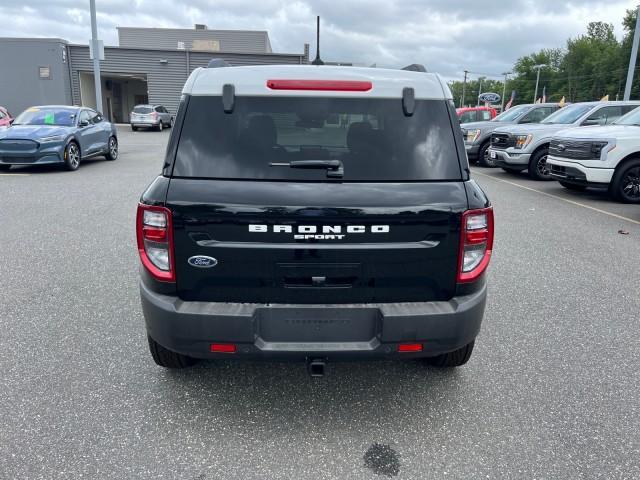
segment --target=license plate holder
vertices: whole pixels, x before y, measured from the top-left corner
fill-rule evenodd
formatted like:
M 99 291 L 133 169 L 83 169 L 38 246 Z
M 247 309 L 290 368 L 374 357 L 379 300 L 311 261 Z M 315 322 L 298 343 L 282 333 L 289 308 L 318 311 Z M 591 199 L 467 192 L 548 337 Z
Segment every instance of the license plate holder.
M 379 323 L 379 313 L 377 309 L 324 308 L 312 307 L 296 308 L 278 307 L 261 308 L 257 313 L 258 336 L 267 342 L 317 342 L 321 343 L 334 342 L 366 342 L 376 337 Z

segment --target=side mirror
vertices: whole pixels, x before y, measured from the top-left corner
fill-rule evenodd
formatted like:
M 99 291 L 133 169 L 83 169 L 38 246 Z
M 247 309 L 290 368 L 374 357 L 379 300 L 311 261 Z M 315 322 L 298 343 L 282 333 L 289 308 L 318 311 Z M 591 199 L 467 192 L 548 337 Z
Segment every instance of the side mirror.
M 89 124 L 89 122 L 85 120 L 79 122 L 78 126 L 82 128 L 88 126 Z
M 584 121 L 582 125 L 585 126 L 594 126 L 599 125 L 601 124 L 599 120 L 595 119 L 588 119 Z

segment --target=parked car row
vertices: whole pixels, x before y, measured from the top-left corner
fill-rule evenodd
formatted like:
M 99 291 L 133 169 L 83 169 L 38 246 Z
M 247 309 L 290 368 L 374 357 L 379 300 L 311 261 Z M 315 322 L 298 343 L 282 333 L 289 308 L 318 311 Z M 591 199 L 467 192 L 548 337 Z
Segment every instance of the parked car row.
M 557 104 L 538 104 L 517 106 L 503 113 L 490 122 L 465 123 L 461 125 L 468 155 L 471 160 L 476 159 L 482 167 L 499 167 L 510 173 L 527 172 L 530 177 L 536 180 L 559 180 L 564 187 L 574 190 L 583 190 L 588 187 L 607 188 L 612 197 L 619 201 L 640 204 L 640 101 L 600 101 L 571 104 L 561 109 Z

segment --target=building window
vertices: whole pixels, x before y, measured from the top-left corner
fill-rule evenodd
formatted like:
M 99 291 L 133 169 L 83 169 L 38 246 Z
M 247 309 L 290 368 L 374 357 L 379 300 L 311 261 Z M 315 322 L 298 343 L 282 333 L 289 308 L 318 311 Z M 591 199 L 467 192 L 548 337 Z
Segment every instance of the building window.
M 51 79 L 51 75 L 50 68 L 49 66 L 40 66 L 39 69 L 39 78 L 42 79 Z
M 185 42 L 181 41 L 178 41 L 177 44 L 177 49 L 180 50 L 185 50 Z

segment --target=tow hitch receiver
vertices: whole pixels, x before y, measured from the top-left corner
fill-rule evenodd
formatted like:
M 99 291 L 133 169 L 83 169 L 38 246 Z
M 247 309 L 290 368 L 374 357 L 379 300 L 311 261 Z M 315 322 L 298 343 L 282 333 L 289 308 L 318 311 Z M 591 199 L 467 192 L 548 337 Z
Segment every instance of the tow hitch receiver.
M 307 358 L 307 368 L 308 372 L 311 377 L 323 377 L 325 373 L 325 369 L 326 365 L 325 360 L 321 358 Z

